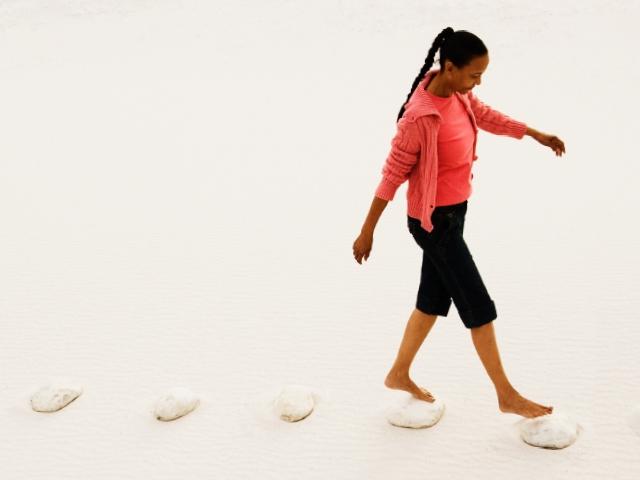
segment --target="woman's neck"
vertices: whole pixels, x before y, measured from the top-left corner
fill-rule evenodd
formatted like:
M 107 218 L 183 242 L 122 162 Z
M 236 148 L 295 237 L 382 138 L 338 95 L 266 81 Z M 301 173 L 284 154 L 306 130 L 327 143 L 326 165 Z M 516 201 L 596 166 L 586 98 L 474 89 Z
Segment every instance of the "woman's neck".
M 449 88 L 443 88 L 440 82 L 440 77 L 439 73 L 432 76 L 427 86 L 427 91 L 437 96 L 447 98 L 453 94 L 453 90 Z

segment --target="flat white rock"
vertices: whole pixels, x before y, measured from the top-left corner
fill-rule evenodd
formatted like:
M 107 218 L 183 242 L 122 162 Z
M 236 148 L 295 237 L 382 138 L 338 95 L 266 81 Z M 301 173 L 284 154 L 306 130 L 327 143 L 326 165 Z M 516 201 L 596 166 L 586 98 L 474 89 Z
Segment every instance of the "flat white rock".
M 181 387 L 177 387 L 172 389 L 162 396 L 157 400 L 154 412 L 156 419 L 163 421 L 170 421 L 186 415 L 195 409 L 199 404 L 200 400 L 191 390 Z
M 556 409 L 550 414 L 532 418 L 524 418 L 518 422 L 521 439 L 528 444 L 539 447 L 553 449 L 561 449 L 573 444 L 582 430 L 582 428 L 575 420 L 565 413 L 557 412 Z
M 310 387 L 302 385 L 287 385 L 281 389 L 280 393 L 276 397 L 273 402 L 273 407 L 276 414 L 280 419 L 291 422 L 295 422 L 304 419 L 313 411 L 315 403 L 313 393 Z
M 51 381 L 46 385 L 37 390 L 31 397 L 31 405 L 33 410 L 39 412 L 52 412 L 60 410 L 77 398 L 82 392 L 82 387 L 78 385 L 68 383 L 64 381 Z
M 389 423 L 395 426 L 409 428 L 425 428 L 433 426 L 440 420 L 444 413 L 445 409 L 445 404 L 437 397 L 433 403 L 410 396 L 403 401 L 387 409 L 386 413 L 386 417 Z

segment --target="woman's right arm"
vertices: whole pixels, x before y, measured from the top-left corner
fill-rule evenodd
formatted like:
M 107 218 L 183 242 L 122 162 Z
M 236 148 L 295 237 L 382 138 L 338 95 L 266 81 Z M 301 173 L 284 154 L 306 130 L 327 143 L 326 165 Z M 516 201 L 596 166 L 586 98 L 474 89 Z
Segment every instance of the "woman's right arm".
M 353 247 L 353 251 L 354 257 L 358 263 L 362 264 L 362 259 L 367 260 L 371 252 L 373 240 L 373 233 L 378 220 L 389 201 L 374 196 L 370 209 L 359 236 L 354 242 Z
M 420 150 L 419 131 L 415 121 L 402 117 L 397 124 L 396 134 L 391 141 L 391 148 L 382 169 L 382 178 L 376 189 L 372 204 L 361 231 L 372 233 L 380 217 L 388 202 L 392 201 L 398 188 L 407 180 L 412 169 L 418 161 Z
M 412 169 L 418 161 L 420 152 L 420 145 L 419 130 L 416 122 L 422 120 L 421 116 L 416 120 L 412 120 L 402 117 L 397 124 L 396 134 L 391 141 L 391 148 L 382 169 L 382 178 L 375 192 L 375 196 L 384 200 L 392 201 L 397 190 L 408 178 Z
M 379 219 L 387 205 L 389 201 L 378 197 L 379 196 L 374 196 L 367 216 L 361 230 L 361 234 L 366 234 L 373 235 L 376 225 Z
M 393 200 L 395 193 L 401 184 L 406 181 L 412 169 L 419 159 L 420 145 L 417 126 L 414 121 L 409 121 L 403 116 L 397 124 L 397 131 L 391 142 L 391 149 L 382 169 L 383 177 L 379 184 L 359 236 L 353 244 L 354 257 L 360 264 L 362 257 L 367 260 L 370 253 L 373 241 L 373 233 L 378 221 L 389 201 Z

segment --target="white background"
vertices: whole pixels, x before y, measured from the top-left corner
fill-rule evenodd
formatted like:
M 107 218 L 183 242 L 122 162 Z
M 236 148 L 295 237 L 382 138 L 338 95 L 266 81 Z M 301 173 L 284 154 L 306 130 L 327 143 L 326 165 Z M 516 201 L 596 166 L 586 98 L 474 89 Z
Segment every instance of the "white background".
M 637 219 L 637 124 L 639 71 L 635 54 L 639 2 L 399 1 L 65 1 L 0 1 L 0 478 L 4 479 L 230 479 L 639 478 L 639 437 L 634 433 L 632 411 L 640 403 L 638 289 L 640 258 Z M 529 137 L 518 140 L 481 131 L 464 235 L 498 311 L 495 327 L 503 364 L 511 382 L 524 396 L 575 416 L 586 430 L 573 446 L 553 452 L 522 443 L 513 424 L 522 417 L 499 412 L 495 392 L 453 304 L 447 318 L 439 318 L 415 359 L 411 377 L 446 402 L 446 416 L 432 429 L 399 429 L 386 423 L 382 411 L 407 394 L 386 389 L 382 383 L 395 357 L 419 285 L 421 252 L 406 228 L 406 183 L 401 187 L 379 221 L 369 261 L 357 264 L 351 248 L 369 209 L 396 126 L 396 117 L 436 35 L 447 26 L 476 33 L 490 50 L 490 64 L 474 93 L 488 105 L 566 142 L 562 158 Z M 322 398 L 306 421 L 290 424 L 271 418 L 264 406 L 279 388 L 290 383 L 312 386 Z M 65 409 L 48 415 L 30 410 L 29 395 L 51 377 L 71 378 L 84 386 L 84 393 Z M 151 413 L 155 400 L 173 386 L 187 386 L 203 397 L 200 408 L 173 423 L 157 422 Z

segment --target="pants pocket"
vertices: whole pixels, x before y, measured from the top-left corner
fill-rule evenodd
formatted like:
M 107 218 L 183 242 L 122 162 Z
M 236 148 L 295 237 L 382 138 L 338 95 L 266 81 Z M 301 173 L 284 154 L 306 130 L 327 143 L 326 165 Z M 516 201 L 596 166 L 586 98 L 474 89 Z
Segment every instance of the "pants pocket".
M 429 244 L 437 246 L 441 245 L 446 238 L 449 229 L 452 221 L 444 214 L 440 212 L 434 212 L 431 219 L 433 225 L 433 229 L 430 233 L 421 226 L 420 220 L 416 219 L 410 219 L 408 222 L 408 229 L 418 245 L 424 248 Z

